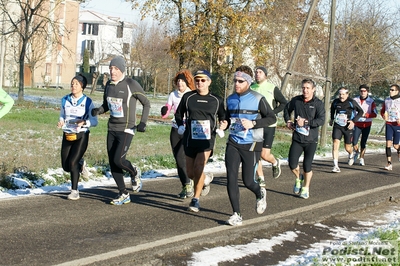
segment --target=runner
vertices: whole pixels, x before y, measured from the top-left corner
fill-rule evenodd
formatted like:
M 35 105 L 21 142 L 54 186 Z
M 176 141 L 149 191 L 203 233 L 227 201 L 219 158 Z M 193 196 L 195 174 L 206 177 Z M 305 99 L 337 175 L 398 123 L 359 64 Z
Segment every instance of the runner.
M 276 116 L 284 109 L 287 102 L 280 89 L 271 83 L 267 82 L 267 69 L 262 66 L 258 66 L 255 71 L 255 76 L 256 84 L 251 85 L 251 89 L 260 93 L 265 97 L 268 103 L 273 110 Z M 264 136 L 263 147 L 260 158 L 272 164 L 272 174 L 273 178 L 278 178 L 281 173 L 281 168 L 279 159 L 275 158 L 271 151 L 272 146 L 275 135 L 276 128 L 277 124 L 275 123 L 265 128 L 264 129 Z M 265 187 L 265 183 L 263 171 L 262 166 L 261 160 L 257 169 L 258 181 L 261 186 Z
M 361 85 L 359 88 L 359 96 L 355 97 L 354 99 L 364 111 L 364 115 L 355 122 L 353 141 L 354 158 L 354 162 L 356 162 L 359 156 L 359 165 L 363 166 L 365 165 L 364 156 L 365 158 L 366 146 L 367 140 L 370 133 L 372 122 L 372 118 L 377 117 L 376 105 L 374 101 L 368 94 L 370 89 L 367 85 Z M 362 136 L 360 145 L 361 147 L 361 151 L 360 153 L 358 143 L 360 136 Z
M 333 101 L 331 105 L 330 112 L 330 120 L 329 125 L 332 126 L 333 124 L 332 135 L 333 144 L 332 147 L 332 154 L 334 165 L 332 172 L 339 173 L 340 169 L 338 165 L 339 149 L 342 136 L 344 137 L 345 149 L 349 155 L 348 165 L 353 165 L 354 161 L 353 144 L 352 146 L 353 136 L 353 132 L 355 121 L 357 121 L 362 117 L 364 113 L 363 109 L 359 106 L 357 102 L 349 97 L 349 92 L 347 88 L 341 87 L 339 90 L 338 98 Z
M 178 126 L 173 118 L 170 134 L 170 142 L 173 153 L 176 163 L 178 175 L 182 186 L 182 190 L 178 195 L 178 197 L 183 199 L 193 197 L 194 193 L 193 185 L 193 181 L 188 177 L 186 169 L 186 159 L 182 142 L 183 136 L 178 133 Z M 161 112 L 162 118 L 166 118 L 169 116 L 171 109 L 175 114 L 184 93 L 189 92 L 195 89 L 194 79 L 191 73 L 187 70 L 182 70 L 177 73 L 173 79 L 173 83 L 177 89 L 170 93 L 166 105 L 161 108 Z
M 204 168 L 208 160 L 212 155 L 215 144 L 216 131 L 219 127 L 218 122 L 222 121 L 225 117 L 225 112 L 223 100 L 219 96 L 215 95 L 210 91 L 209 87 L 211 83 L 211 74 L 205 70 L 200 70 L 194 75 L 196 90 L 184 94 L 175 114 L 176 122 L 178 126 L 178 134 L 184 134 L 183 142 L 186 158 L 186 168 L 189 178 L 194 181 L 194 195 L 188 209 L 189 211 L 198 212 L 200 208 L 199 199 L 204 187 L 210 180 L 205 180 Z
M 71 183 L 71 192 L 68 196 L 68 199 L 73 200 L 77 200 L 80 198 L 78 188 L 78 183 L 80 175 L 86 166 L 86 162 L 82 158 L 87 149 L 89 140 L 89 128 L 97 126 L 98 122 L 97 118 L 91 115 L 94 105 L 90 98 L 83 94 L 84 89 L 86 88 L 87 82 L 86 78 L 82 75 L 76 75 L 71 82 L 71 93 L 62 98 L 60 115 L 57 127 L 63 129 L 63 134 L 61 152 L 61 159 L 62 167 L 65 171 L 70 173 Z
M 313 175 L 312 168 L 312 164 L 318 143 L 319 127 L 325 123 L 325 111 L 323 102 L 315 96 L 316 85 L 314 81 L 310 79 L 304 79 L 302 82 L 302 95 L 297 96 L 292 98 L 289 103 L 285 106 L 284 113 L 284 118 L 288 128 L 293 130 L 292 141 L 289 152 L 289 166 L 296 178 L 293 190 L 294 194 L 299 194 L 301 198 L 308 199 L 311 180 Z M 302 153 L 304 153 L 303 166 L 303 174 L 301 174 L 299 164 L 299 159 Z M 291 120 L 293 112 L 295 119 Z
M 389 171 L 393 170 L 392 169 L 392 164 L 391 147 L 393 146 L 397 151 L 398 157 L 400 162 L 400 110 L 400 88 L 398 84 L 394 84 L 390 86 L 389 97 L 384 100 L 381 111 L 381 115 L 386 122 L 385 134 L 386 140 L 386 150 L 387 164 L 384 168 Z
M 254 193 L 256 200 L 256 212 L 260 214 L 264 213 L 267 207 L 267 203 L 266 199 L 267 193 L 265 188 L 260 186 L 256 179 L 255 173 L 260 162 L 260 158 L 263 145 L 263 128 L 276 123 L 276 116 L 264 96 L 250 89 L 253 73 L 250 67 L 246 66 L 241 66 L 236 69 L 234 76 L 234 84 L 235 92 L 227 98 L 227 105 L 226 120 L 222 124 L 222 129 L 224 129 L 229 125 L 229 136 L 226 148 L 225 157 L 225 163 L 227 171 L 227 190 L 233 212 L 233 215 L 227 220 L 227 224 L 234 226 L 241 225 L 243 220 L 240 208 L 240 195 L 238 181 L 240 164 L 242 169 L 242 180 L 247 189 Z
M 125 158 L 127 154 L 134 136 L 136 132 L 145 132 L 146 128 L 146 124 L 150 109 L 150 103 L 144 91 L 138 82 L 124 75 L 126 66 L 124 58 L 117 56 L 111 60 L 109 68 L 111 79 L 106 85 L 103 98 L 103 104 L 98 108 L 92 109 L 92 115 L 95 116 L 110 111 L 110 117 L 108 122 L 107 143 L 107 151 L 112 175 L 117 185 L 119 192 L 116 198 L 109 203 L 113 205 L 121 205 L 131 202 L 130 195 L 126 188 L 124 180 L 124 171 L 128 172 L 131 178 L 133 192 L 136 193 L 140 191 L 142 187 L 142 182 L 140 176 L 140 169 L 132 165 L 130 161 Z M 136 125 L 136 113 L 137 101 L 139 101 L 143 108 L 140 123 Z

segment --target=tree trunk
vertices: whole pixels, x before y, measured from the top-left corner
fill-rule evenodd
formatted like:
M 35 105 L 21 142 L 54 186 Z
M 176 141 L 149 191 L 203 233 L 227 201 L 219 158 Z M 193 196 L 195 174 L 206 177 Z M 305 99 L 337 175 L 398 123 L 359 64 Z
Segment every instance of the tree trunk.
M 22 44 L 21 51 L 19 59 L 19 85 L 18 96 L 18 100 L 24 100 L 24 66 L 25 54 L 27 43 L 27 41 L 23 40 L 22 39 Z

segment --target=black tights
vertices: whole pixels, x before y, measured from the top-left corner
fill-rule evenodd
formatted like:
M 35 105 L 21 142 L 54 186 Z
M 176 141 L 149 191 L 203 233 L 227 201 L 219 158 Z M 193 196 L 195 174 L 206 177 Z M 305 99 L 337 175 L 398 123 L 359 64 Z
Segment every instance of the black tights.
M 239 149 L 228 143 L 226 147 L 225 158 L 225 162 L 227 173 L 227 186 L 228 194 L 231 204 L 234 213 L 235 212 L 240 213 L 240 203 L 239 201 L 240 195 L 238 183 L 238 178 L 240 162 L 242 165 L 242 179 L 245 186 L 251 191 L 255 194 L 256 198 L 261 198 L 261 192 L 260 187 L 258 183 L 255 179 L 255 175 L 258 164 L 260 157 L 261 152 L 250 151 Z
M 170 142 L 173 153 L 176 163 L 178 175 L 180 179 L 182 186 L 183 186 L 190 183 L 190 180 L 187 174 L 186 167 L 186 157 L 184 152 L 184 148 L 182 143 L 183 139 L 183 135 L 179 135 L 178 133 L 178 129 L 177 129 L 173 127 L 171 128 L 170 137 Z
M 83 156 L 87 149 L 89 140 L 89 133 L 85 133 L 80 139 L 73 141 L 67 141 L 64 133 L 63 137 L 61 151 L 61 159 L 62 167 L 66 172 L 70 172 L 71 184 L 71 190 L 77 190 L 80 173 L 80 168 L 79 161 Z
M 126 160 L 126 156 L 127 154 L 133 138 L 133 135 L 128 133 L 122 132 L 108 131 L 107 138 L 107 149 L 110 167 L 112 175 L 116 183 L 120 193 L 126 193 L 126 190 L 123 173 L 123 170 L 127 171 L 133 177 L 136 173 L 134 168 L 130 161 Z

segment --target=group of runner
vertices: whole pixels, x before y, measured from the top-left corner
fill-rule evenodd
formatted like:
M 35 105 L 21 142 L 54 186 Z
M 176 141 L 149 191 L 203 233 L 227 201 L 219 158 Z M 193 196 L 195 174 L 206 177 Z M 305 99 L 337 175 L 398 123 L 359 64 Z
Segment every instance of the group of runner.
M 262 169 L 262 159 L 272 164 L 272 177 L 277 178 L 281 175 L 280 161 L 272 155 L 271 150 L 275 134 L 277 114 L 282 111 L 286 126 L 293 131 L 288 157 L 288 164 L 295 177 L 294 193 L 305 199 L 309 198 L 309 189 L 312 176 L 312 163 L 318 143 L 319 129 L 325 122 L 325 110 L 322 101 L 315 96 L 316 84 L 312 79 L 303 79 L 302 84 L 302 93 L 287 102 L 280 89 L 267 81 L 267 69 L 261 66 L 255 69 L 255 84 L 253 80 L 253 71 L 250 67 L 242 65 L 234 72 L 234 91 L 224 102 L 222 98 L 210 91 L 211 75 L 207 70 L 199 70 L 193 76 L 189 70 L 178 71 L 173 80 L 176 90 L 169 95 L 167 102 L 161 109 L 161 116 L 166 119 L 172 112 L 174 116 L 170 133 L 170 144 L 174 156 L 181 185 L 180 198 L 191 198 L 188 210 L 195 212 L 200 211 L 200 197 L 208 194 L 213 176 L 204 173 L 205 165 L 212 155 L 217 135 L 223 137 L 225 131 L 229 134 L 225 154 L 225 163 L 227 171 L 227 190 L 233 214 L 226 222 L 231 225 L 240 225 L 243 219 L 240 211 L 238 177 L 240 164 L 242 168 L 242 179 L 245 187 L 254 193 L 256 200 L 255 209 L 258 214 L 262 214 L 267 207 L 265 181 Z M 119 191 L 117 197 L 110 202 L 116 206 L 131 202 L 130 195 L 124 183 L 124 172 L 130 173 L 133 192 L 139 192 L 142 187 L 139 169 L 125 159 L 135 132 L 145 132 L 150 108 L 150 103 L 141 86 L 134 80 L 125 76 L 125 60 L 121 57 L 116 57 L 110 61 L 110 80 L 105 87 L 102 106 L 95 108 L 90 98 L 84 95 L 83 91 L 87 83 L 85 77 L 78 75 L 71 80 L 71 94 L 64 97 L 58 125 L 64 132 L 61 153 L 63 170 L 71 173 L 71 194 L 67 197 L 72 200 L 79 199 L 77 182 L 85 167 L 83 155 L 86 150 L 89 137 L 89 128 L 97 125 L 97 115 L 110 111 L 110 118 L 108 122 L 107 149 L 111 172 Z M 338 149 L 343 135 L 350 166 L 359 159 L 359 165 L 365 165 L 364 157 L 367 140 L 373 118 L 377 115 L 375 102 L 368 95 L 369 87 L 363 84 L 359 89 L 360 95 L 354 99 L 349 98 L 349 91 L 344 87 L 339 89 L 339 97 L 332 102 L 330 123 L 333 127 L 332 136 L 333 141 L 332 150 L 334 165 L 332 172 L 340 172 L 338 165 Z M 390 90 L 390 96 L 385 100 L 381 113 L 386 122 L 387 155 L 388 159 L 387 170 L 392 170 L 391 161 L 391 144 L 399 151 L 400 124 L 399 115 L 400 105 L 399 86 L 393 85 Z M 141 121 L 136 123 L 136 110 L 137 100 L 143 106 Z M 299 164 L 299 157 L 305 154 L 301 171 Z M 361 135 L 360 150 L 357 144 Z

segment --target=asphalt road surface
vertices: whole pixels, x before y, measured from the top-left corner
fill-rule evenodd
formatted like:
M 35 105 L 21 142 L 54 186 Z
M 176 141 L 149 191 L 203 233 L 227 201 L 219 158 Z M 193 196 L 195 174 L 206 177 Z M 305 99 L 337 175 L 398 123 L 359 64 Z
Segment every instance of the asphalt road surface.
M 384 154 L 366 155 L 366 166 L 348 166 L 345 158 L 340 158 L 341 173 L 331 173 L 332 165 L 331 160 L 316 160 L 313 165 L 314 175 L 310 190 L 310 199 L 304 200 L 292 194 L 294 178 L 287 165 L 282 165 L 282 176 L 273 180 L 271 168 L 263 169 L 266 175 L 268 208 L 264 214 L 258 215 L 255 210 L 255 197 L 241 184 L 241 207 L 244 225 L 235 227 L 224 225 L 232 212 L 226 190 L 226 177 L 223 175 L 214 177 L 209 195 L 200 199 L 201 212 L 197 213 L 187 212 L 190 199 L 180 200 L 175 196 L 181 190 L 178 178 L 163 178 L 144 181 L 143 189 L 140 193 L 131 195 L 132 203 L 121 206 L 114 206 L 109 204 L 110 199 L 114 198 L 117 192 L 115 187 L 100 187 L 81 191 L 81 198 L 77 201 L 68 201 L 66 192 L 8 200 L 0 200 L 0 265 L 185 265 L 192 253 L 206 248 L 231 244 L 245 244 L 256 238 L 269 238 L 285 231 L 298 229 L 308 232 L 307 236 L 276 248 L 272 253 L 263 252 L 255 256 L 218 265 L 274 265 L 308 246 L 310 242 L 327 237 L 327 233 L 312 227 L 315 222 L 324 221 L 328 224 L 352 223 L 344 217 L 381 209 L 397 203 L 394 199 L 400 198 L 400 162 L 394 162 L 392 171 L 383 170 L 386 161 Z

